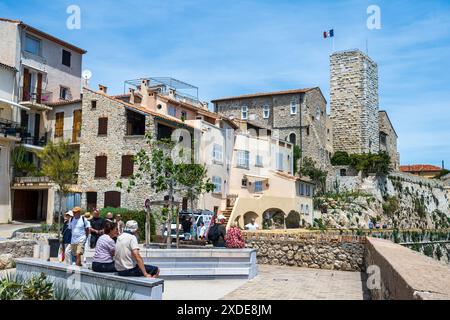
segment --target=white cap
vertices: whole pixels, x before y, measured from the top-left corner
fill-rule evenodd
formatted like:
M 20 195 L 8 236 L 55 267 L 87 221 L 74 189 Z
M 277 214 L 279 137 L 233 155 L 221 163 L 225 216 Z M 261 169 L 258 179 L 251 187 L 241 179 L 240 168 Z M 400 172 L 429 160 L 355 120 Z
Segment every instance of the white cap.
M 64 214 L 66 215 L 70 215 L 68 216 L 73 217 L 73 213 L 70 209 L 69 211 Z
M 220 215 L 216 218 L 220 221 L 221 220 L 225 220 L 226 219 L 224 215 L 220 214 L 222 215 Z
M 134 220 L 130 220 L 126 222 L 125 231 L 134 232 L 138 230 L 138 223 Z

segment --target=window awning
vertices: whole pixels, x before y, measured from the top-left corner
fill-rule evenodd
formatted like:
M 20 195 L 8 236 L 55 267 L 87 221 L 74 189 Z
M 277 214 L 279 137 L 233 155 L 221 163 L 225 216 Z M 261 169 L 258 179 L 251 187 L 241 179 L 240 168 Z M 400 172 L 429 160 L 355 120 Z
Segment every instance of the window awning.
M 0 98 L 0 102 L 2 102 L 8 104 L 12 107 L 17 107 L 21 109 L 29 111 L 31 109 L 29 108 L 14 102 L 6 99 Z
M 253 180 L 268 180 L 269 178 L 270 177 L 264 176 L 262 176 L 250 174 L 244 174 L 245 177 L 250 178 Z

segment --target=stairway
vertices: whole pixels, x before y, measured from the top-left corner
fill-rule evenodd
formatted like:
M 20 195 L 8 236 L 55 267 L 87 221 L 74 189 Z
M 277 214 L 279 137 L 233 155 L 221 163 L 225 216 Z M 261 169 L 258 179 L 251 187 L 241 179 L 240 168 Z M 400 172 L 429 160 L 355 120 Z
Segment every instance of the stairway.
M 236 199 L 237 199 L 237 195 L 230 195 L 227 197 L 226 204 L 226 209 L 221 211 L 220 214 L 224 215 L 226 219 L 225 221 L 225 225 L 227 225 L 232 213 Z

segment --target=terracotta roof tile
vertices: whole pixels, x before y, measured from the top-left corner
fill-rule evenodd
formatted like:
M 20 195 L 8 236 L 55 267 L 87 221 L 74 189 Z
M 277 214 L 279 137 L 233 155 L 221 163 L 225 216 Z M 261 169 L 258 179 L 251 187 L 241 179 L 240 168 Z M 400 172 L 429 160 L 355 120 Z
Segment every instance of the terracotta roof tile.
M 404 165 L 400 166 L 400 171 L 405 172 L 438 172 L 442 170 L 442 168 L 437 166 L 425 164 L 415 164 L 411 165 Z
M 313 88 L 301 88 L 299 89 L 287 90 L 271 92 L 264 92 L 251 94 L 247 94 L 222 98 L 216 99 L 211 101 L 212 103 L 216 102 L 229 100 L 233 100 L 249 98 L 259 97 L 277 95 L 291 94 L 300 93 L 305 93 L 309 91 L 315 89 Z

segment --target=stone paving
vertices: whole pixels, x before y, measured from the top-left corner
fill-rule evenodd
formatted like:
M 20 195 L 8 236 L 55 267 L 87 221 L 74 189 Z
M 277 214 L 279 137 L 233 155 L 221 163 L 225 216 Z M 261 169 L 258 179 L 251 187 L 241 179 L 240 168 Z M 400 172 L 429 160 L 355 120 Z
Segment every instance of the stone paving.
M 33 227 L 37 227 L 41 225 L 38 223 L 29 223 L 13 222 L 15 223 L 7 224 L 0 224 L 0 238 L 4 240 L 11 237 L 15 230 L 16 231 L 25 228 Z
M 248 299 L 265 300 L 355 300 L 370 299 L 370 295 L 365 285 L 365 274 L 358 272 L 350 272 L 316 269 L 267 265 L 258 265 L 259 269 L 259 273 L 257 277 L 249 281 L 237 289 L 225 295 L 222 299 L 229 300 L 243 300 Z

